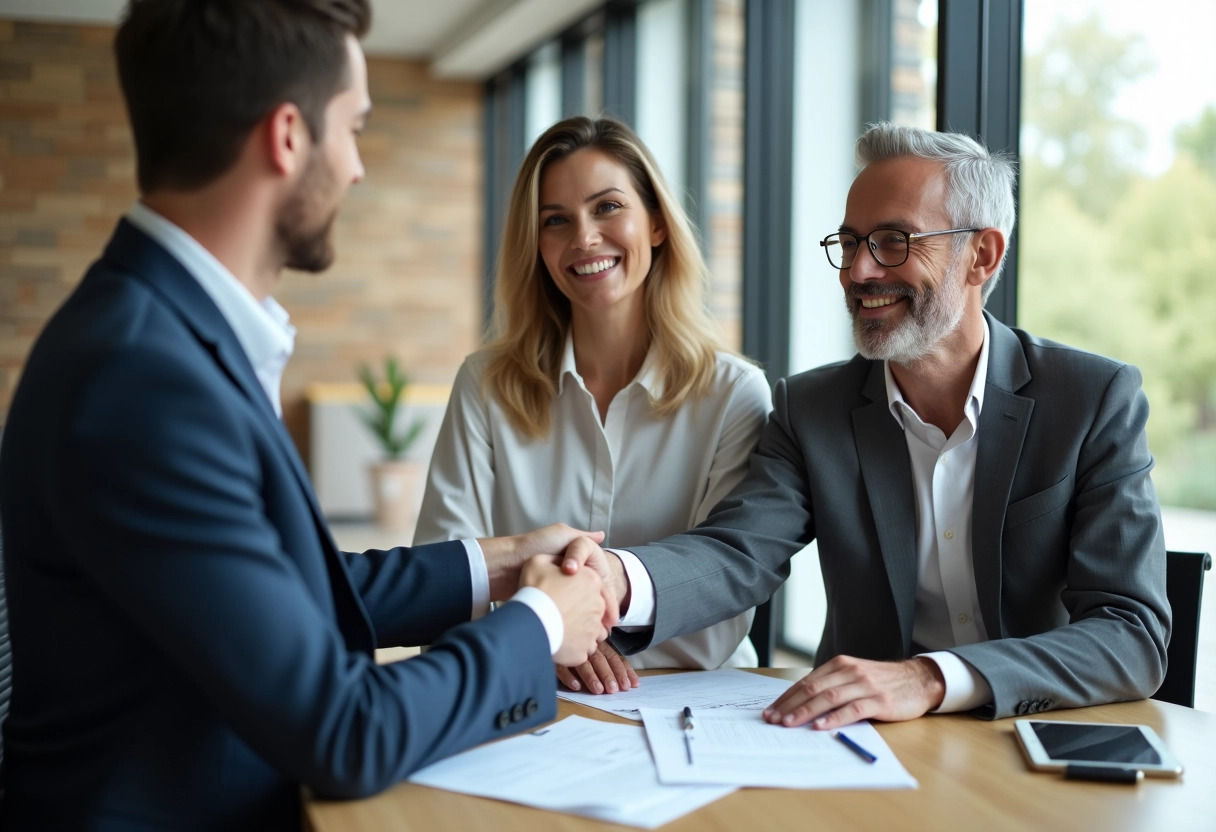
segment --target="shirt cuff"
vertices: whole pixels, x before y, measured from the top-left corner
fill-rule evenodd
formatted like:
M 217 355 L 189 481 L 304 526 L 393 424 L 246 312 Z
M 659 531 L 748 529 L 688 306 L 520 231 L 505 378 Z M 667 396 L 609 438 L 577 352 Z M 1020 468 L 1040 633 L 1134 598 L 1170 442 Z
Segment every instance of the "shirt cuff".
M 543 591 L 535 587 L 525 586 L 517 590 L 510 600 L 522 603 L 532 609 L 539 619 L 546 632 L 549 642 L 551 656 L 556 654 L 561 647 L 564 636 L 564 623 L 555 601 Z
M 629 584 L 630 606 L 619 619 L 618 628 L 628 632 L 648 629 L 654 626 L 656 599 L 655 589 L 648 572 L 635 554 L 624 550 L 608 549 L 620 558 Z
M 483 553 L 476 539 L 465 539 L 461 541 L 465 548 L 469 564 L 472 595 L 472 606 L 470 619 L 475 620 L 488 614 L 490 607 L 490 593 L 488 571 Z
M 969 664 L 955 654 L 947 651 L 937 651 L 920 655 L 931 660 L 937 665 L 945 680 L 945 692 L 942 703 L 930 713 L 950 713 L 967 711 L 992 702 L 993 698 L 990 686 L 984 677 Z

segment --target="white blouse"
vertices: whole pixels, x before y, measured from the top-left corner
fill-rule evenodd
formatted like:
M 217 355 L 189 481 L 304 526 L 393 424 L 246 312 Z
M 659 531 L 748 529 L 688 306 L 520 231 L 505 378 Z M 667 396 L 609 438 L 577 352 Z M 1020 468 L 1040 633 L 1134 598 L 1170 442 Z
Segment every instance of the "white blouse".
M 661 382 L 648 355 L 636 378 L 615 396 L 602 423 L 595 402 L 576 369 L 572 339 L 567 338 L 549 436 L 541 441 L 520 435 L 482 385 L 488 357 L 480 352 L 468 357 L 458 374 L 434 451 L 414 543 L 521 533 L 556 521 L 606 533 L 605 547 L 624 548 L 653 541 L 695 527 L 742 478 L 771 406 L 771 391 L 763 373 L 749 362 L 728 354 L 718 354 L 713 383 L 703 398 L 690 401 L 669 417 L 657 418 L 650 409 L 650 395 L 659 396 Z M 680 636 L 629 658 L 635 668 L 677 667 L 709 669 L 724 666 L 756 666 L 758 657 L 747 635 L 754 610 L 700 631 Z

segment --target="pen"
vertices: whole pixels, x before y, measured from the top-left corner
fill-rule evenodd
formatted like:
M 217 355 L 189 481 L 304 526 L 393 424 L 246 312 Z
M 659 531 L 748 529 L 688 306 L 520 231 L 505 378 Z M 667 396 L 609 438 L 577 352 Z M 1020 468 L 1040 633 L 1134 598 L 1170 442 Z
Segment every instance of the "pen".
M 1074 780 L 1085 780 L 1135 785 L 1144 777 L 1142 770 L 1131 768 L 1115 768 L 1070 764 L 1065 767 L 1065 779 Z
M 831 735 L 847 747 L 865 762 L 871 764 L 875 762 L 877 757 L 868 751 L 844 734 L 840 732 L 835 732 Z
M 682 714 L 682 724 L 686 749 L 688 764 L 692 766 L 693 762 L 691 740 L 691 732 L 694 728 L 693 716 L 690 707 L 684 706 Z

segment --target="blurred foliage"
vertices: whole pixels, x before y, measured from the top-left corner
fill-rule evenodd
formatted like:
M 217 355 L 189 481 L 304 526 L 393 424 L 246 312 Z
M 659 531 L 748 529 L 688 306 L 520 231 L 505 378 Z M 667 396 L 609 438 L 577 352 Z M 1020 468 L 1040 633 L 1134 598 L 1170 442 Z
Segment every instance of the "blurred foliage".
M 1216 180 L 1216 107 L 1208 106 L 1197 123 L 1180 127 L 1176 134 L 1176 145 L 1180 151 L 1188 153 L 1211 177 Z
M 1136 364 L 1144 373 L 1144 388 L 1150 402 L 1149 442 L 1158 464 L 1154 478 L 1164 504 L 1216 510 L 1216 279 L 1216 109 L 1209 108 L 1197 122 L 1176 131 L 1176 159 L 1164 174 L 1149 178 L 1136 167 L 1128 150 L 1144 140 L 1137 126 L 1113 116 L 1113 105 L 1122 86 L 1140 78 L 1151 66 L 1141 35 L 1112 36 L 1093 15 L 1077 23 L 1061 25 L 1039 53 L 1027 56 L 1024 80 L 1026 134 L 1036 137 L 1023 145 L 1020 202 L 1019 322 L 1031 332 Z
M 1026 55 L 1024 102 L 1025 143 L 1023 148 L 1050 170 L 1052 178 L 1072 191 L 1084 211 L 1100 218 L 1126 188 L 1135 171 L 1135 161 L 1146 145 L 1145 131 L 1138 123 L 1115 115 L 1114 104 L 1121 90 L 1155 70 L 1155 63 L 1142 34 L 1114 35 L 1106 31 L 1096 9 L 1079 22 L 1057 26 L 1039 51 Z

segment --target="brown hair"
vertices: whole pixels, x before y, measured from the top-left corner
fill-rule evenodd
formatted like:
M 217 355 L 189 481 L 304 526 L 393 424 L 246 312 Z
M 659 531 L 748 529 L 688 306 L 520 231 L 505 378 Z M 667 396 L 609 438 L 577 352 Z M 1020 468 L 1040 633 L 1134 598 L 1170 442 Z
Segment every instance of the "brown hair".
M 541 177 L 549 164 L 587 147 L 604 152 L 626 168 L 647 211 L 661 219 L 666 229 L 666 240 L 657 248 L 644 287 L 645 320 L 663 391 L 651 404 L 656 415 L 668 416 L 692 396 L 702 396 L 713 379 L 717 351 L 723 348 L 705 305 L 708 276 L 695 233 L 682 208 L 668 190 L 648 149 L 627 125 L 610 118 L 573 117 L 553 125 L 536 141 L 522 164 L 513 189 L 498 261 L 490 342 L 484 349 L 490 356 L 485 382 L 517 430 L 539 439 L 547 434 L 564 346 L 571 320 L 570 304 L 553 283 L 538 253 L 539 193 Z
M 348 85 L 346 36 L 363 37 L 371 23 L 370 0 L 131 0 L 114 42 L 118 72 L 135 141 L 139 188 L 145 193 L 164 188 L 191 189 L 208 184 L 231 167 L 251 129 L 276 106 L 288 101 L 297 104 L 313 138 L 319 139 L 324 129 L 324 110 L 329 100 Z

